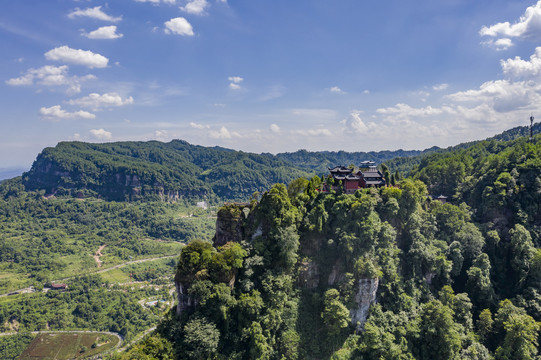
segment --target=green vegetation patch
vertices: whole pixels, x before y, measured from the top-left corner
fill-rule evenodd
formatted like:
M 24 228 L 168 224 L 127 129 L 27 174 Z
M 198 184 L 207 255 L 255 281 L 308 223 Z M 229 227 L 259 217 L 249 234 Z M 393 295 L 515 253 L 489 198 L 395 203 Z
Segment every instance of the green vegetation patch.
M 45 199 L 39 194 L 21 192 L 15 197 L 10 196 L 10 183 L 0 186 L 0 295 L 32 285 L 37 286 L 51 281 L 96 271 L 133 260 L 171 255 L 178 255 L 184 242 L 203 237 L 211 237 L 215 224 L 214 213 L 211 209 L 206 210 L 181 202 L 170 204 L 161 202 L 145 203 L 122 203 L 108 202 L 90 199 L 83 200 L 67 199 Z M 93 257 L 101 247 L 101 268 Z M 190 214 L 190 217 L 182 217 L 178 214 Z
M 109 334 L 97 333 L 49 333 L 39 335 L 35 338 L 21 355 L 18 359 L 23 360 L 48 359 L 65 360 L 85 358 L 103 353 L 111 349 L 117 345 L 119 341 L 118 337 Z

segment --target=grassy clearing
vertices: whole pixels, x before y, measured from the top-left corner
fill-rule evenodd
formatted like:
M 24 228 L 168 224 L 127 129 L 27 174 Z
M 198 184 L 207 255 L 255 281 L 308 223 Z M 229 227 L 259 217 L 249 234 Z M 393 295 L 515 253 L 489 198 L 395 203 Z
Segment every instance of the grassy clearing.
M 125 272 L 118 268 L 105 272 L 101 273 L 100 275 L 103 281 L 107 281 L 110 283 L 124 283 L 130 281 L 130 279 L 129 274 L 125 273 Z
M 36 337 L 24 351 L 19 358 L 20 360 L 51 359 L 63 360 L 74 359 L 80 359 L 100 354 L 116 346 L 119 340 L 116 336 L 105 334 L 94 333 L 90 334 L 84 333 L 53 333 L 49 334 L 41 334 Z M 93 344 L 98 345 L 93 348 Z

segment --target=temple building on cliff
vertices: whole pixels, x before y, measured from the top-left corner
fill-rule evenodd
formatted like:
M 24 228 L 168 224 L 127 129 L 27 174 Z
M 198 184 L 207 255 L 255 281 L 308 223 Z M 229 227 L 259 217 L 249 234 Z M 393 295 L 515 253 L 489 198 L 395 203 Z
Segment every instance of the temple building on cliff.
M 362 188 L 377 187 L 382 187 L 386 185 L 385 179 L 383 175 L 376 167 L 375 163 L 371 161 L 365 161 L 360 164 L 359 168 L 354 168 L 342 166 L 335 166 L 333 169 L 329 168 L 330 173 L 329 178 L 334 179 L 326 183 L 323 191 L 337 190 L 341 186 L 345 193 L 353 193 L 357 190 Z

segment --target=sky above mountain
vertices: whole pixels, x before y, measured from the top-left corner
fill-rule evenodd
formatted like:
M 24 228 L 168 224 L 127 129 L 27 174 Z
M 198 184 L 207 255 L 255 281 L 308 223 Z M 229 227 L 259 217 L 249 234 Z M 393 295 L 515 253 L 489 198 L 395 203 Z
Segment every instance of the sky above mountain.
M 0 166 L 30 166 L 41 148 L 63 141 L 182 140 L 208 146 L 217 145 L 252 152 L 282 152 L 300 149 L 361 151 L 407 149 L 423 149 L 434 145 L 445 146 L 487 137 L 512 127 L 529 124 L 529 115 L 541 115 L 541 2 L 517 0 L 419 0 L 415 1 L 303 0 L 108 0 L 29 0 L 0 2 L 0 109 Z

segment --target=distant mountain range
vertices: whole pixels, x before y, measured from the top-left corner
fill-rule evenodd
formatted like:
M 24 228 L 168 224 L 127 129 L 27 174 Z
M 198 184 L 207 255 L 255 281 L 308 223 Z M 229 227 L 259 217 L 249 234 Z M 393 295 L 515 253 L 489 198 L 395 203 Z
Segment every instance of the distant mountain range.
M 0 168 L 0 182 L 3 180 L 9 179 L 24 174 L 22 173 L 29 170 L 27 168 L 13 167 L 7 167 L 5 168 Z
M 117 201 L 147 199 L 175 200 L 181 197 L 217 197 L 223 200 L 244 200 L 254 193 L 268 190 L 273 183 L 287 183 L 299 177 L 308 177 L 327 173 L 329 167 L 359 163 L 366 160 L 374 161 L 379 164 L 386 163 L 393 172 L 397 170 L 406 175 L 428 155 L 467 148 L 481 142 L 476 141 L 445 148 L 433 147 L 425 150 L 364 152 L 327 151 L 313 152 L 302 150 L 274 155 L 267 153 L 255 154 L 218 147 L 208 147 L 193 145 L 181 140 L 174 140 L 168 143 L 155 141 L 141 142 L 123 142 L 100 144 L 77 142 L 62 142 L 54 147 L 45 148 L 38 156 L 32 167 L 23 177 L 23 182 L 27 190 L 43 190 L 48 194 L 80 196 L 78 197 L 95 196 Z M 509 140 L 528 135 L 528 127 L 524 126 L 511 129 L 486 140 Z M 10 169 L 11 173 L 1 173 L 6 178 L 21 174 L 21 169 Z M 535 124 L 534 134 L 541 133 L 541 124 Z

